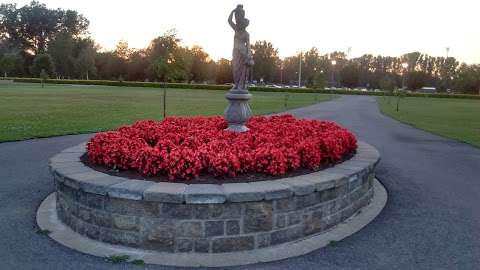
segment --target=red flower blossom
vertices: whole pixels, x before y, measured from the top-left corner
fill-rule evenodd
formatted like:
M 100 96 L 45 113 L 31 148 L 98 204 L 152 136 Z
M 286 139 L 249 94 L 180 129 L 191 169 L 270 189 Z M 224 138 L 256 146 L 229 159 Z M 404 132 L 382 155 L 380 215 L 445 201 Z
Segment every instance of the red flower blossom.
M 227 125 L 222 117 L 170 117 L 160 122 L 148 120 L 138 122 L 130 126 L 125 126 L 113 131 L 98 133 L 87 144 L 88 158 L 95 164 L 126 170 L 135 170 L 145 175 L 166 175 L 171 179 L 192 179 L 203 173 L 217 177 L 232 176 L 256 172 L 271 175 L 283 175 L 288 172 L 300 169 L 316 169 L 323 165 L 331 164 L 339 161 L 356 150 L 357 144 L 355 136 L 346 129 L 339 126 L 333 122 L 325 121 L 297 119 L 290 115 L 265 117 L 261 116 L 251 118 L 247 125 L 251 131 L 240 133 L 224 131 Z

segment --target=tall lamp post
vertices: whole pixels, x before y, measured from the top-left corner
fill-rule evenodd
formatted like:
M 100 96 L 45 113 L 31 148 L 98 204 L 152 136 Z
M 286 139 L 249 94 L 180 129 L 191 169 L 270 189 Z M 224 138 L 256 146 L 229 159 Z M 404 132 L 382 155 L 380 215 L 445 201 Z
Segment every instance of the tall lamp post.
M 337 64 L 336 60 L 332 60 L 331 62 L 332 68 L 332 79 L 331 79 L 334 86 L 336 87 L 335 78 L 335 72 L 336 62 Z
M 298 86 L 300 89 L 301 85 L 302 69 L 302 51 L 300 51 L 299 60 L 299 65 L 298 80 Z
M 283 62 L 281 62 L 280 69 L 280 84 L 283 85 L 283 76 L 284 66 Z
M 450 77 L 449 79 L 448 73 L 445 79 L 445 85 L 446 91 L 447 91 L 451 90 L 449 88 L 449 83 Z M 449 56 L 450 47 L 446 47 L 446 53 L 445 66 L 447 66 L 447 64 Z
M 405 88 L 406 72 L 408 67 L 409 66 L 407 62 L 403 62 L 405 63 L 402 63 L 403 70 L 402 75 L 403 79 L 402 77 L 402 89 L 406 89 Z

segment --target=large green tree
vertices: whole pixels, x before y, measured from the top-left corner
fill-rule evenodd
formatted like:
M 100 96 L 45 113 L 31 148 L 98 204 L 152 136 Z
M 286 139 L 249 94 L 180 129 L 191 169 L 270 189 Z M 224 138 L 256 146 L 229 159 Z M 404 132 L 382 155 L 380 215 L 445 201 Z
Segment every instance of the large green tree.
M 454 58 L 452 57 L 445 58 L 441 57 L 437 60 L 438 71 L 441 82 L 440 88 L 443 89 L 450 89 L 452 86 L 452 80 L 454 79 L 455 75 L 460 63 Z
M 265 41 L 257 41 L 252 47 L 253 58 L 255 63 L 253 70 L 253 79 L 259 81 L 269 82 L 273 82 L 276 74 L 280 71 L 279 63 L 280 65 L 280 60 L 278 56 L 278 49 L 274 48 L 273 44 L 264 40 Z
M 31 68 L 32 70 L 32 74 L 36 76 L 37 77 L 39 77 L 41 73 L 45 73 L 49 75 L 49 76 L 53 74 L 55 70 L 53 61 L 51 56 L 47 54 L 37 54 L 33 62 L 33 64 Z
M 78 36 L 86 33 L 89 23 L 87 19 L 77 12 L 72 10 L 52 9 L 47 8 L 45 4 L 42 4 L 36 1 L 32 1 L 31 3 L 20 8 L 17 8 L 16 4 L 0 4 L 0 38 L 4 39 L 8 39 L 18 44 L 26 54 L 34 55 L 45 52 L 49 41 L 55 38 L 56 35 L 61 32 L 67 32 L 74 36 Z
M 195 81 L 196 82 L 203 82 L 207 80 L 208 80 L 208 75 L 209 69 L 208 71 L 209 59 L 210 61 L 209 56 L 201 47 L 197 46 L 193 46 L 190 50 L 192 64 L 191 62 L 191 71 L 190 69 L 191 76 L 191 80 Z
M 300 58 L 298 54 L 297 56 L 293 56 L 287 57 L 282 61 L 282 83 L 291 84 L 298 84 L 299 60 Z
M 148 69 L 149 65 L 149 63 L 146 55 L 145 50 L 132 50 L 129 57 L 128 61 L 127 72 L 127 79 L 133 81 L 144 81 L 147 77 L 146 73 Z
M 97 77 L 101 79 L 112 80 L 124 80 L 127 76 L 127 72 L 125 62 L 125 60 L 120 57 L 113 52 L 105 52 L 95 53 L 95 63 L 97 71 Z
M 80 52 L 78 56 L 75 60 L 75 66 L 78 73 L 79 71 L 80 77 L 80 78 L 84 79 L 89 80 L 90 76 L 95 75 L 96 75 L 97 70 L 95 64 L 95 51 L 91 50 L 92 49 L 85 48 Z
M 16 53 L 4 53 L 0 58 L 0 70 L 1 74 L 5 77 L 13 75 L 18 68 L 18 67 L 21 63 L 20 64 L 21 59 L 19 55 Z
M 116 46 L 114 53 L 121 58 L 126 60 L 129 59 L 129 58 L 133 51 L 131 48 L 129 48 L 128 42 L 124 40 L 120 40 Z
M 307 86 L 311 86 L 315 85 L 315 87 L 320 87 L 320 85 L 325 85 L 327 81 L 327 74 L 330 70 L 330 64 L 328 59 L 328 55 L 320 55 L 317 48 L 313 47 L 308 51 L 303 54 L 302 61 L 302 80 Z
M 351 88 L 358 86 L 359 79 L 359 75 L 358 68 L 355 64 L 349 63 L 342 68 L 340 72 L 340 80 L 343 86 L 345 86 Z
M 379 82 L 379 88 L 386 91 L 391 92 L 395 89 L 397 88 L 396 81 L 391 75 L 385 75 Z
M 454 87 L 459 90 L 471 94 L 480 94 L 480 65 L 472 65 L 462 64 L 459 68 L 453 82 Z
M 152 70 L 156 80 L 164 82 L 176 82 L 185 80 L 186 77 L 188 77 L 185 70 L 175 60 L 167 59 L 159 57 L 152 65 Z
M 146 54 L 149 62 L 148 75 L 152 80 L 158 80 L 163 81 L 167 79 L 167 77 L 172 78 L 178 76 L 173 76 L 167 75 L 169 64 L 175 63 L 175 53 L 179 45 L 180 40 L 177 36 L 176 30 L 169 30 L 163 35 L 156 38 L 150 42 L 150 44 L 146 50 Z M 178 70 L 170 72 L 172 74 L 177 73 Z M 175 67 L 173 64 L 171 67 Z
M 74 74 L 74 50 L 75 42 L 71 34 L 67 32 L 62 32 L 57 35 L 53 40 L 49 42 L 48 47 L 48 52 L 51 56 L 53 61 L 55 65 L 57 76 L 59 78 L 71 78 Z
M 426 73 L 422 71 L 412 71 L 407 74 L 406 83 L 407 88 L 411 90 L 417 90 L 425 86 L 426 85 L 427 77 Z
M 198 82 L 202 82 L 207 81 L 209 60 L 208 54 L 199 46 L 193 46 L 191 49 L 180 45 L 180 40 L 174 30 L 170 30 L 163 35 L 154 39 L 146 50 L 146 57 L 149 63 L 148 71 L 148 75 L 152 80 L 174 82 L 189 82 L 193 81 Z
M 231 64 L 230 60 L 222 58 L 217 62 L 216 69 L 216 82 L 219 84 L 232 83 L 233 81 L 233 76 L 232 71 Z
M 160 57 L 165 58 L 173 58 L 173 53 L 179 46 L 179 42 L 181 41 L 177 36 L 176 30 L 169 30 L 163 35 L 156 38 L 151 41 L 147 49 L 147 55 L 152 59 L 156 59 Z

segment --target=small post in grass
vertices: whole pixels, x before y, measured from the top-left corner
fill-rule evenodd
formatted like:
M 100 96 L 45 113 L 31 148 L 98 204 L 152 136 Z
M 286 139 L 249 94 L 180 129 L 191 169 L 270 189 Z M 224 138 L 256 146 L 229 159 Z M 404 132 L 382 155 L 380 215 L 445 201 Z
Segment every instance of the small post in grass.
M 284 107 L 286 111 L 288 106 L 288 101 L 289 95 L 290 94 L 286 93 L 284 99 Z
M 385 93 L 387 102 L 390 106 L 391 102 L 392 96 L 395 96 L 396 95 L 396 91 L 398 91 L 398 89 L 391 89 L 387 90 L 388 92 L 389 93 Z
M 407 93 L 403 90 L 397 90 L 396 93 L 397 98 L 396 107 L 396 111 L 399 112 L 399 107 L 401 97 L 402 99 L 406 94 Z
M 166 93 L 167 95 L 166 90 L 167 92 L 166 87 L 166 82 L 164 82 L 163 87 L 164 85 L 163 90 L 163 119 L 167 118 L 166 117 L 166 95 L 167 97 Z
M 44 84 L 47 79 L 48 79 L 48 75 L 45 70 L 46 69 L 42 69 L 40 73 L 41 84 L 42 88 L 44 88 Z

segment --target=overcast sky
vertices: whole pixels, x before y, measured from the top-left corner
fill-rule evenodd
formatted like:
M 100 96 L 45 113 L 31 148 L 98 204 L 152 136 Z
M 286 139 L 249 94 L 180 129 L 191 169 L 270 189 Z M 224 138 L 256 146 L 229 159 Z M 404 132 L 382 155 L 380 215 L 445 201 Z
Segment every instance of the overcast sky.
M 302 50 L 307 50 L 314 46 L 322 53 L 338 50 L 346 51 L 351 46 L 351 57 L 359 56 L 366 53 L 396 56 L 415 50 L 437 56 L 445 56 L 447 47 L 451 48 L 450 55 L 468 63 L 480 63 L 480 1 L 476 0 L 331 0 L 318 1 L 314 0 L 178 0 L 149 1 L 145 0 L 126 1 L 111 0 L 43 0 L 49 8 L 75 9 L 86 16 L 90 21 L 90 32 L 98 44 L 107 49 L 114 48 L 116 43 L 121 39 L 128 41 L 131 47 L 142 48 L 147 46 L 150 40 L 175 27 L 185 45 L 200 45 L 215 59 L 222 57 L 230 58 L 233 38 L 233 32 L 227 24 L 228 13 L 239 3 L 243 3 L 250 22 L 249 32 L 252 40 L 268 40 L 278 48 L 282 57 L 292 55 Z M 7 1 L 22 6 L 31 1 Z

